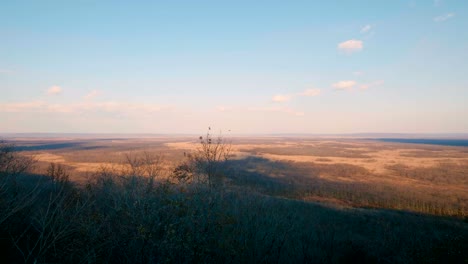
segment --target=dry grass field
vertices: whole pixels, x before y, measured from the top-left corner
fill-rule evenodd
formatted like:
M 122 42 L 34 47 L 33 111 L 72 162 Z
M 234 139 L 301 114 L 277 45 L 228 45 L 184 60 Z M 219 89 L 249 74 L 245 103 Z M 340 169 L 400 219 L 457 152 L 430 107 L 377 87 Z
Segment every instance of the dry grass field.
M 227 176 L 233 183 L 251 188 L 266 193 L 296 199 L 362 207 L 382 207 L 408 210 L 447 215 L 466 215 L 468 211 L 468 147 L 463 147 L 386 142 L 376 140 L 316 138 L 260 137 L 256 138 L 239 137 L 231 139 L 231 169 Z M 169 175 L 184 158 L 184 153 L 193 152 L 199 145 L 197 138 L 185 137 L 159 137 L 161 138 L 69 139 L 65 138 L 43 139 L 15 139 L 18 149 L 25 155 L 33 157 L 37 160 L 36 172 L 43 173 L 50 163 L 58 163 L 63 165 L 70 171 L 72 181 L 85 182 L 96 172 L 103 169 L 123 170 L 127 165 L 126 155 L 138 155 L 145 152 L 161 156 L 161 177 Z

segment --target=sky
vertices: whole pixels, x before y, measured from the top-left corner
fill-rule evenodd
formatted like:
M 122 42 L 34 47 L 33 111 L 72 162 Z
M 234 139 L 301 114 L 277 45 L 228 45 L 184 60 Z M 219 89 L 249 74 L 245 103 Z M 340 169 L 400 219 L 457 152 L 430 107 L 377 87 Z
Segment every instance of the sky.
M 172 134 L 203 133 L 208 127 L 237 134 L 312 133 L 468 133 L 468 0 L 282 1 L 243 1 L 7 1 L 0 1 L 0 132 L 9 133 L 167 133 Z

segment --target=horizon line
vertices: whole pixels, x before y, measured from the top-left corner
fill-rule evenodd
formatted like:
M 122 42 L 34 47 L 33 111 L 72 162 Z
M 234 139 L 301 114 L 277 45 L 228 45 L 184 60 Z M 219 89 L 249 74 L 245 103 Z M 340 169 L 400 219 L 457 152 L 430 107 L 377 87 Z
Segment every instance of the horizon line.
M 235 136 L 243 137 L 248 136 L 263 137 L 276 137 L 287 136 L 298 137 L 303 136 L 307 137 L 314 136 L 318 137 L 322 136 L 361 137 L 373 137 L 411 136 L 411 137 L 418 136 L 428 136 L 451 137 L 468 137 L 468 132 L 442 132 L 444 133 L 436 132 L 361 132 L 339 133 L 236 133 L 214 132 L 214 129 L 212 135 Z M 111 132 L 113 133 L 105 132 L 58 132 L 0 132 L 0 137 L 16 137 L 20 136 L 25 137 L 31 137 L 31 138 L 44 136 L 48 137 L 71 136 L 77 137 L 82 136 L 90 137 L 95 136 L 117 136 L 122 137 L 126 136 L 135 137 L 166 136 L 172 137 L 193 136 L 198 136 L 206 134 L 206 132 L 200 133 L 127 133 Z

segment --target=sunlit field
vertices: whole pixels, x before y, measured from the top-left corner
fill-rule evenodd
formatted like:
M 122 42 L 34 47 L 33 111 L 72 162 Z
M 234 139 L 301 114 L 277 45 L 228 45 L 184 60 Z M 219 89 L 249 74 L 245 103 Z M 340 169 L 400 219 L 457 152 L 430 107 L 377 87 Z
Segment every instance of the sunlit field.
M 245 186 L 258 191 L 278 196 L 307 201 L 324 201 L 349 206 L 400 209 L 442 215 L 466 216 L 468 212 L 468 148 L 462 147 L 384 142 L 373 139 L 295 138 L 276 137 L 238 138 L 228 138 L 231 146 L 229 166 L 230 172 L 226 175 L 232 184 Z M 107 169 L 124 170 L 129 166 L 127 157 L 148 154 L 159 159 L 159 180 L 166 179 L 184 158 L 184 154 L 195 150 L 200 145 L 196 137 L 162 137 L 158 138 L 72 139 L 19 139 L 17 148 L 24 155 L 32 157 L 38 161 L 34 170 L 38 173 L 44 173 L 50 163 L 63 164 L 69 172 L 71 181 L 83 183 L 91 179 L 95 173 Z M 239 173 L 243 177 L 236 177 Z

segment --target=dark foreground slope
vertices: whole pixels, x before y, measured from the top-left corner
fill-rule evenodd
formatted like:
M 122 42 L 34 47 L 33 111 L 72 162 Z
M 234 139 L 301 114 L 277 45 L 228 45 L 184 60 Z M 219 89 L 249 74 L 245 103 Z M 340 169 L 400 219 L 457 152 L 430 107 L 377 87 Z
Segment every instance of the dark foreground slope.
M 467 263 L 468 224 L 458 219 L 446 218 L 402 212 L 381 210 L 335 208 L 322 205 L 266 196 L 230 187 L 210 189 L 205 186 L 181 184 L 157 183 L 147 178 L 114 176 L 103 172 L 85 186 L 77 188 L 63 178 L 28 175 L 2 176 L 0 208 L 1 212 L 0 235 L 1 263 L 41 262 L 55 263 L 323 263 Z

